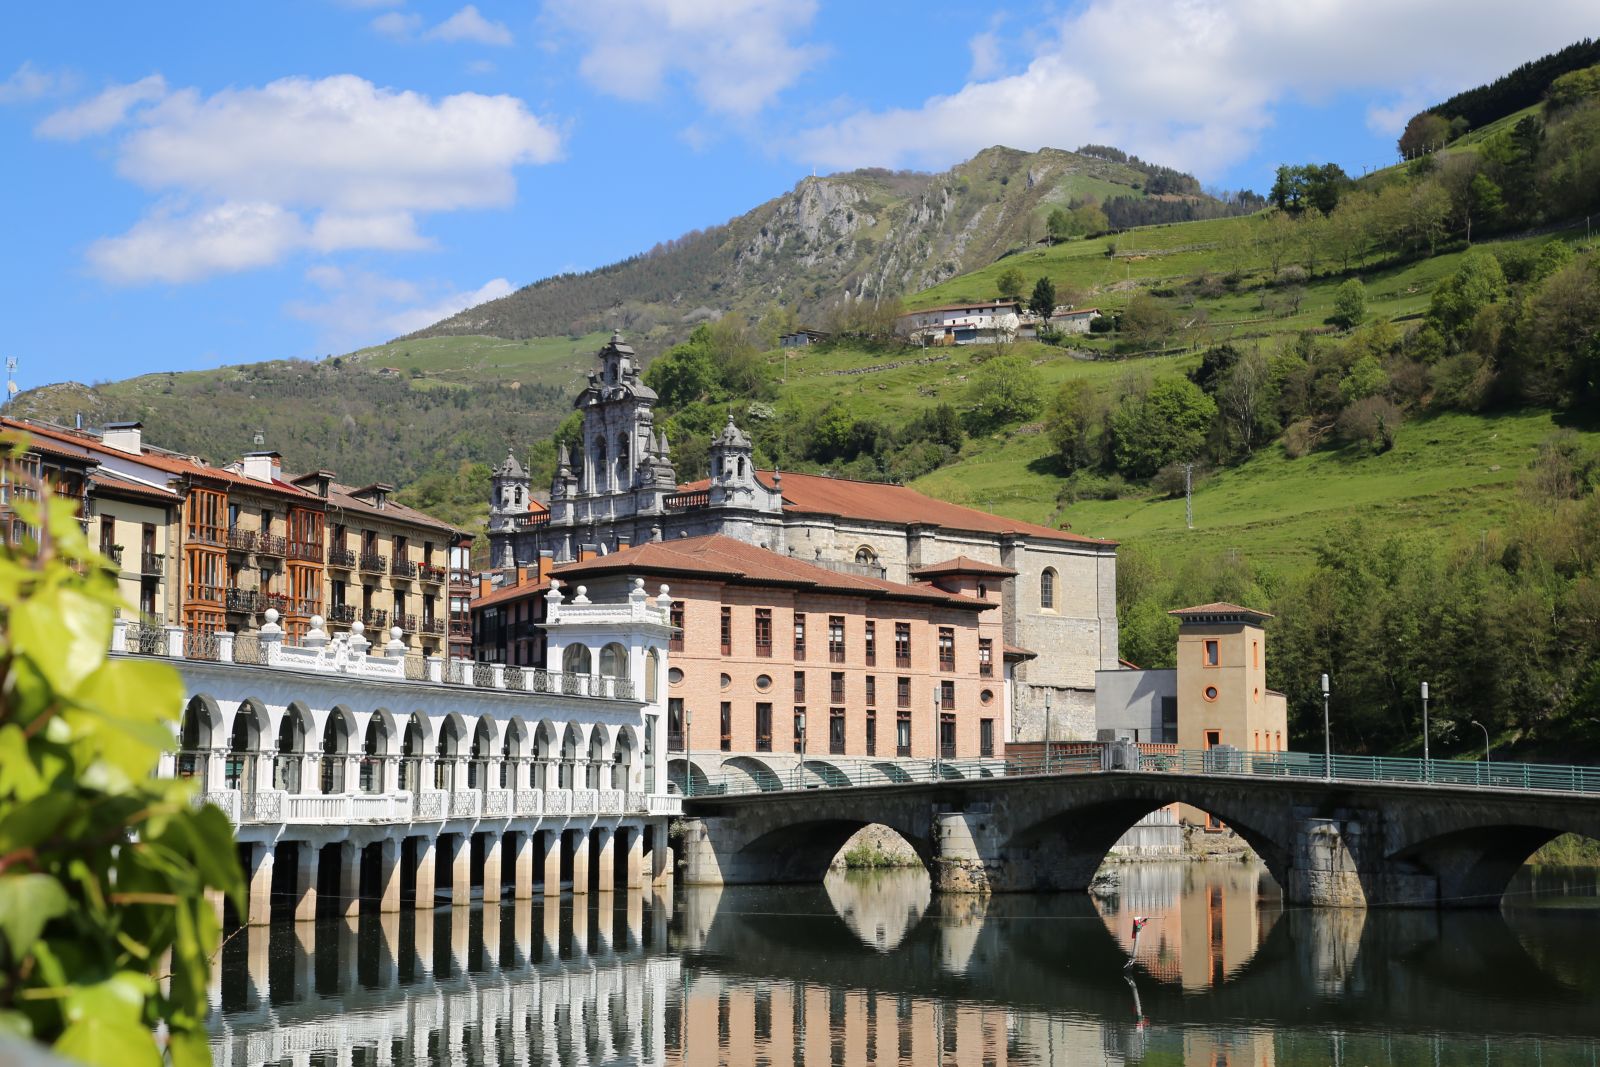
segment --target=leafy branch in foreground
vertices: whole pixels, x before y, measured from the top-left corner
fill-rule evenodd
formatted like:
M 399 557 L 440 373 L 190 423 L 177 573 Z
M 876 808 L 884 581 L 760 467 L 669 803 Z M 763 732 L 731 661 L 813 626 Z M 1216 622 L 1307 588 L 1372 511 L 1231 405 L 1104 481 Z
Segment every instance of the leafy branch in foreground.
M 116 594 L 114 581 L 103 574 L 69 502 L 37 484 L 33 494 L 13 492 L 15 516 L 37 535 L 0 549 L 0 1036 L 30 1038 L 82 1063 L 135 1067 L 163 1063 L 163 1048 L 177 1067 L 211 1062 L 205 1026 L 209 966 L 219 946 L 220 926 L 206 892 L 220 891 L 242 906 L 243 888 L 230 826 L 218 808 L 193 808 L 190 783 L 153 777 L 162 753 L 175 747 L 173 724 L 183 703 L 178 673 L 161 664 L 108 656 Z M 0 463 L 9 463 L 23 446 L 13 440 L 0 445 Z

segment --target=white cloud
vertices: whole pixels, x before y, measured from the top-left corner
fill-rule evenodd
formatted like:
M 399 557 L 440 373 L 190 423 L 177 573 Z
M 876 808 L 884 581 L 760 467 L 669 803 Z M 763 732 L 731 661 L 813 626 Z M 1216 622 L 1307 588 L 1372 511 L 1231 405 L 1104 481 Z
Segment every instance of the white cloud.
M 967 43 L 972 57 L 971 67 L 968 76 L 969 80 L 983 80 L 991 78 L 1005 70 L 1004 51 L 1004 42 L 999 30 L 991 29 L 975 36 Z
M 23 103 L 64 91 L 70 80 L 66 75 L 40 70 L 30 61 L 23 61 L 7 79 L 0 83 L 0 104 Z
M 387 12 L 374 18 L 370 24 L 372 29 L 382 35 L 396 39 L 408 39 L 421 27 L 423 19 L 420 15 L 412 13 Z
M 290 316 L 319 326 L 319 343 L 329 350 L 346 350 L 414 332 L 467 308 L 510 294 L 515 289 L 506 278 L 494 278 L 474 290 L 458 291 L 449 286 L 424 285 L 367 271 L 346 270 L 332 265 L 320 265 L 307 270 L 305 278 L 323 292 L 322 300 L 292 302 L 285 308 Z
M 207 97 L 189 88 L 131 113 L 135 127 L 116 146 L 116 166 L 123 176 L 167 198 L 168 204 L 122 236 L 98 242 L 89 257 L 99 273 L 115 282 L 178 281 L 274 263 L 295 250 L 412 249 L 428 246 L 415 225 L 419 214 L 503 206 L 514 200 L 516 166 L 551 162 L 560 155 L 561 135 L 515 97 L 464 93 L 435 100 L 420 94 L 379 88 L 360 78 L 346 75 L 321 79 L 287 78 L 259 88 L 227 89 Z
M 450 42 L 468 42 L 501 47 L 513 45 L 514 41 L 511 31 L 502 23 L 490 20 L 481 15 L 474 5 L 468 4 L 443 22 L 428 31 L 426 38 Z
M 596 89 L 628 100 L 649 100 L 660 94 L 670 78 L 688 81 L 695 96 L 712 111 L 744 119 L 761 111 L 823 56 L 823 49 L 793 39 L 810 25 L 817 8 L 815 0 L 546 0 L 544 18 L 583 41 L 580 72 Z
M 167 94 L 166 82 L 160 74 L 152 74 L 135 82 L 111 86 L 92 98 L 46 116 L 36 127 L 36 134 L 52 139 L 73 140 L 105 133 L 124 123 L 135 108 L 162 100 Z
M 830 166 L 918 164 L 941 167 L 997 142 L 1028 150 L 1044 146 L 1071 148 L 1085 142 L 1111 143 L 1147 158 L 1205 173 L 1226 167 L 1247 155 L 1274 120 L 1273 106 L 1291 97 L 1312 100 L 1343 92 L 1380 94 L 1387 101 L 1433 98 L 1493 78 L 1530 58 L 1562 46 L 1592 31 L 1593 0 L 1549 0 L 1508 21 L 1502 4 L 1481 0 L 1416 0 L 1399 6 L 1384 0 L 1302 0 L 1092 0 L 1060 20 L 1026 70 L 999 78 L 976 74 L 957 92 L 929 98 L 917 107 L 857 113 L 804 131 L 795 140 L 805 161 Z M 974 44 L 974 65 L 983 67 L 983 46 Z M 1380 107 L 1374 122 L 1394 122 Z

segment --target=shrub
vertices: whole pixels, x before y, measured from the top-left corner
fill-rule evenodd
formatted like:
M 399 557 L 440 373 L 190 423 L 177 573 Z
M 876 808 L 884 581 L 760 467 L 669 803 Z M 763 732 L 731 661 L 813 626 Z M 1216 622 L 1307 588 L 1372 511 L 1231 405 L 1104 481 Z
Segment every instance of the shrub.
M 1336 424 L 1336 432 L 1340 441 L 1347 444 L 1370 444 L 1380 453 L 1392 448 L 1403 417 L 1400 408 L 1385 397 L 1369 396 L 1352 404 L 1341 412 Z
M 1282 439 L 1285 454 L 1292 459 L 1301 458 L 1311 450 L 1313 442 L 1312 435 L 1312 424 L 1310 419 L 1301 419 L 1287 426 L 1283 434 Z

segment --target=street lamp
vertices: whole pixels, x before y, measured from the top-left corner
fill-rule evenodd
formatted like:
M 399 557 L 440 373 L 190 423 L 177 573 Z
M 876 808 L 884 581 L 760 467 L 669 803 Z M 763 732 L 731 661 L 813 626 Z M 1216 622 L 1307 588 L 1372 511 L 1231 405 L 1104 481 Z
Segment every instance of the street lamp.
M 1420 688 L 1421 701 L 1422 705 L 1424 775 L 1426 780 L 1431 780 L 1431 770 L 1429 736 L 1428 704 L 1429 700 L 1429 682 L 1423 681 Z
M 804 778 L 804 767 L 806 756 L 806 743 L 807 739 L 806 722 L 806 712 L 802 709 L 797 709 L 795 714 L 799 737 L 801 758 L 797 766 L 795 779 L 796 783 L 795 788 L 799 788 L 803 784 Z
M 931 736 L 934 742 L 934 780 L 942 779 L 942 748 L 939 728 L 940 724 L 940 699 L 938 685 L 934 684 L 931 697 L 933 731 Z
M 693 776 L 691 726 L 692 718 L 692 709 L 686 702 L 684 706 L 684 719 L 685 775 L 686 780 L 685 787 L 686 795 L 693 797 Z
M 1470 724 L 1477 727 L 1483 732 L 1485 745 L 1485 752 L 1484 761 L 1487 769 L 1491 761 L 1490 750 L 1490 740 L 1488 732 L 1485 726 L 1476 720 L 1471 720 Z
M 1330 701 L 1330 683 L 1328 674 L 1324 673 L 1321 676 L 1321 687 L 1324 705 L 1325 771 L 1325 780 L 1331 780 L 1331 733 L 1329 705 Z
M 1045 773 L 1050 773 L 1052 762 L 1052 744 L 1051 739 L 1052 729 L 1052 690 L 1046 689 L 1044 695 L 1046 716 L 1045 743 Z

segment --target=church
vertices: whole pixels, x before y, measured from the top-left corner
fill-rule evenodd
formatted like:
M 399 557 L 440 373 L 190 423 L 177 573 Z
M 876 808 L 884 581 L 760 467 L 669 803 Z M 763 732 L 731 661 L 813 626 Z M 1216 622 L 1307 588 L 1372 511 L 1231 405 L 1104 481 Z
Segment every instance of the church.
M 646 579 L 653 596 L 658 580 L 707 600 L 682 604 L 687 646 L 707 650 L 706 679 L 683 677 L 688 746 L 731 753 L 839 743 L 849 755 L 930 755 L 951 736 L 959 756 L 983 754 L 1010 741 L 1093 738 L 1096 672 L 1117 667 L 1116 543 L 936 500 L 904 486 L 757 469 L 751 439 L 730 419 L 712 442 L 707 476 L 680 482 L 665 434 L 655 426 L 656 395 L 643 381 L 636 353 L 618 333 L 603 347 L 575 406 L 583 415 L 578 454 L 561 447 L 547 507 L 535 500 L 526 470 L 510 454 L 494 472 L 488 535 L 498 582 L 473 603 L 477 657 L 533 663 L 540 655 L 515 647 L 536 628 L 539 594 L 553 578 L 569 589 Z M 807 626 L 828 644 L 817 683 L 806 682 Z M 743 650 L 755 666 L 746 693 L 742 671 L 717 670 L 717 661 Z M 886 722 L 868 751 L 867 724 L 881 701 Z M 828 720 L 828 733 L 805 725 L 807 692 L 814 724 Z M 908 710 L 911 739 L 899 736 Z

